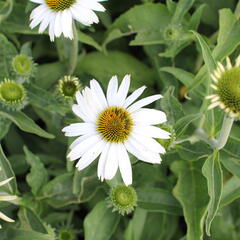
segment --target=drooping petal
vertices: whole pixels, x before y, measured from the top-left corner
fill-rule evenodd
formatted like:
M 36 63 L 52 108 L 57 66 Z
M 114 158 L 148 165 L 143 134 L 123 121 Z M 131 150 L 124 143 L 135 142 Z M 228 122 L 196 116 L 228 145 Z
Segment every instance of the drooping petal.
M 111 144 L 109 148 L 109 149 L 105 165 L 104 174 L 104 178 L 108 180 L 111 180 L 115 175 L 117 171 L 118 167 L 118 159 L 116 155 L 117 149 L 117 144 Z

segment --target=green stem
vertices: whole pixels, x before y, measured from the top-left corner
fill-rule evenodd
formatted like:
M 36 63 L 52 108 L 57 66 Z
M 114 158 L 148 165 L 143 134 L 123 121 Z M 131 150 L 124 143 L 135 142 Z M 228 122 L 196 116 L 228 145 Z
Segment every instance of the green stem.
M 74 23 L 73 26 L 73 35 L 72 46 L 70 56 L 70 60 L 68 70 L 68 75 L 72 75 L 73 74 L 77 64 L 78 56 L 78 38 L 77 31 Z
M 216 148 L 217 149 L 219 150 L 223 148 L 227 142 L 228 138 L 230 134 L 231 129 L 234 121 L 234 118 L 228 117 L 230 116 L 225 115 L 222 126 L 219 136 L 218 136 Z

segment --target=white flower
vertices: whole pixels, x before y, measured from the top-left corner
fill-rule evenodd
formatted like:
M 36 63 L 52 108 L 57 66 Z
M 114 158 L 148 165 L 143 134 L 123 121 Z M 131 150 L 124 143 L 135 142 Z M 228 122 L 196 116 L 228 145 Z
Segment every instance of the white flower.
M 143 107 L 161 98 L 159 94 L 144 98 L 134 103 L 133 103 L 143 92 L 146 87 L 144 86 L 134 91 L 131 95 L 127 96 L 130 84 L 130 75 L 126 75 L 118 89 L 118 81 L 116 76 L 112 77 L 109 83 L 106 98 L 98 82 L 95 80 L 90 81 L 90 88 L 86 87 L 81 93 L 77 91 L 76 98 L 78 104 L 73 105 L 72 109 L 75 114 L 81 118 L 84 122 L 71 124 L 63 129 L 66 136 L 71 137 L 80 136 L 70 146 L 71 150 L 67 157 L 73 161 L 79 159 L 76 165 L 79 171 L 89 166 L 100 154 L 98 165 L 98 176 L 102 181 L 105 179 L 109 180 L 113 178 L 119 168 L 124 182 L 127 186 L 132 183 L 132 171 L 130 159 L 127 151 L 134 155 L 140 160 L 150 163 L 161 163 L 161 158 L 159 154 L 165 153 L 165 149 L 154 138 L 168 139 L 170 134 L 167 132 L 153 125 L 160 124 L 166 122 L 166 114 L 161 111 Z
M 30 16 L 31 22 L 29 27 L 33 28 L 40 24 L 39 33 L 43 33 L 49 25 L 49 33 L 51 41 L 54 41 L 54 36 L 59 37 L 62 33 L 67 38 L 73 39 L 73 31 L 72 27 L 73 23 L 73 18 L 84 25 L 88 26 L 94 23 L 98 23 L 100 21 L 94 11 L 105 11 L 105 8 L 99 3 L 106 0 L 29 0 L 41 5 L 33 10 Z
M 7 202 L 12 201 L 18 198 L 17 197 L 17 196 L 8 195 L 5 193 L 0 192 L 0 203 L 1 201 L 5 201 Z M 8 217 L 4 214 L 1 211 L 0 214 L 0 219 L 1 219 L 8 222 L 14 222 L 14 220 Z M 10 182 L 13 178 L 9 178 L 5 180 L 0 182 L 0 187 L 4 185 L 5 185 Z M 1 230 L 1 226 L 0 224 L 0 228 Z M 1 172 L 1 167 L 0 170 Z
M 239 89 L 240 83 L 240 55 L 236 60 L 235 66 L 233 65 L 228 57 L 226 59 L 226 66 L 225 66 L 219 62 L 216 64 L 218 65 L 216 69 L 211 76 L 213 82 L 210 87 L 214 90 L 213 94 L 207 96 L 206 99 L 210 99 L 211 103 L 207 109 L 212 109 L 216 107 L 220 107 L 222 109 L 232 118 L 240 118 L 240 93 Z

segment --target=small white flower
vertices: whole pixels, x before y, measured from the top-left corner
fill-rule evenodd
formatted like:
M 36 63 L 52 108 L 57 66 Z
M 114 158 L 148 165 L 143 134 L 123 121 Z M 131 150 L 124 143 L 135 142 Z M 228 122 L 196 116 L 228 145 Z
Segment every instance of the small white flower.
M 163 97 L 159 94 L 144 98 L 134 103 L 134 102 L 143 92 L 146 87 L 144 86 L 134 91 L 131 95 L 127 96 L 130 84 L 130 75 L 126 75 L 118 89 L 118 81 L 116 76 L 112 77 L 109 83 L 106 98 L 102 89 L 96 80 L 90 81 L 90 88 L 86 87 L 80 94 L 79 90 L 76 95 L 77 104 L 73 105 L 72 109 L 75 114 L 81 118 L 84 122 L 71 124 L 63 129 L 66 136 L 71 137 L 80 136 L 70 146 L 71 150 L 67 157 L 73 161 L 79 159 L 76 165 L 79 171 L 89 166 L 100 154 L 98 165 L 98 176 L 102 181 L 105 179 L 109 180 L 113 178 L 119 168 L 124 182 L 127 186 L 132 183 L 132 171 L 130 159 L 127 151 L 134 155 L 140 160 L 150 163 L 160 163 L 161 159 L 160 154 L 165 153 L 165 149 L 154 138 L 168 139 L 170 134 L 167 132 L 153 125 L 160 124 L 166 122 L 166 114 L 161 111 L 143 107 Z
M 100 21 L 94 11 L 98 11 L 102 12 L 106 9 L 99 3 L 106 0 L 29 0 L 41 5 L 33 10 L 30 16 L 31 22 L 29 27 L 33 28 L 40 24 L 39 33 L 43 33 L 49 25 L 49 30 L 50 40 L 53 41 L 55 36 L 58 37 L 62 34 L 67 38 L 73 39 L 73 31 L 72 27 L 73 23 L 73 18 L 84 25 L 88 26 L 94 23 L 98 23 Z
M 5 201 L 7 202 L 12 201 L 17 199 L 17 196 L 7 195 L 6 193 L 0 192 L 0 203 L 1 201 Z M 4 214 L 1 211 L 0 214 L 0 219 L 1 219 L 8 222 L 14 222 L 14 220 L 8 217 Z M 0 182 L 0 187 L 9 183 L 13 178 L 9 178 L 5 180 Z M 1 230 L 1 226 L 0 224 L 0 228 Z M 0 170 L 1 172 L 1 167 Z

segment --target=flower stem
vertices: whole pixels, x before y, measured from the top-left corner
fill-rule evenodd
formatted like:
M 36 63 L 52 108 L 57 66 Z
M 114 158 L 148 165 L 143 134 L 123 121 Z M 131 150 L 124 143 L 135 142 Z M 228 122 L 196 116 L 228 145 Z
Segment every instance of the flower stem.
M 68 75 L 72 75 L 76 67 L 78 58 L 78 39 L 77 32 L 75 24 L 73 24 L 73 35 L 72 46 L 70 56 L 70 61 L 68 69 Z
M 222 126 L 220 133 L 217 140 L 216 149 L 220 150 L 221 149 L 224 147 L 227 142 L 228 138 L 230 134 L 231 129 L 234 121 L 234 118 L 228 117 L 230 116 L 225 115 Z

